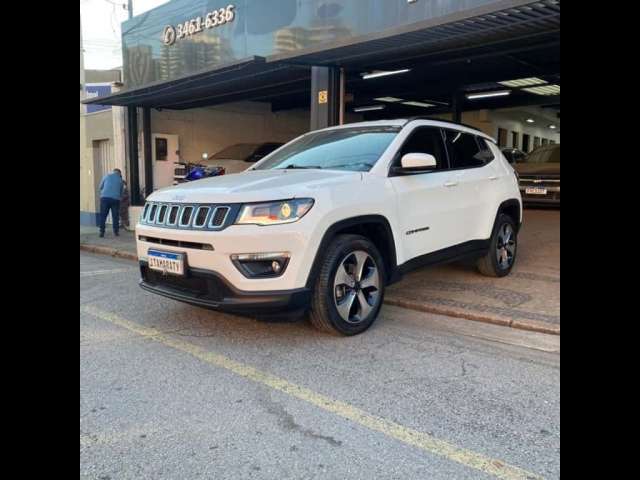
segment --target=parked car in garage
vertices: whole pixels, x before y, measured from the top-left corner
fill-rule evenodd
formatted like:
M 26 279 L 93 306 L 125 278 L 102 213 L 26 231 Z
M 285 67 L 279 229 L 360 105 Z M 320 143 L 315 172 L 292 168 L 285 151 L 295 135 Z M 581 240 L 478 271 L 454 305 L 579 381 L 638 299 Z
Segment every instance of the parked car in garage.
M 513 148 L 503 148 L 501 151 L 510 164 L 512 164 L 525 161 L 527 154 L 519 149 Z
M 524 205 L 560 205 L 560 143 L 540 147 L 527 155 L 523 160 L 515 162 L 513 166 L 519 176 L 519 186 Z
M 208 157 L 205 163 L 209 166 L 224 168 L 226 174 L 230 174 L 242 172 L 251 166 L 250 164 L 256 162 L 283 145 L 282 143 L 272 142 L 267 142 L 258 144 L 246 143 L 234 144 Z

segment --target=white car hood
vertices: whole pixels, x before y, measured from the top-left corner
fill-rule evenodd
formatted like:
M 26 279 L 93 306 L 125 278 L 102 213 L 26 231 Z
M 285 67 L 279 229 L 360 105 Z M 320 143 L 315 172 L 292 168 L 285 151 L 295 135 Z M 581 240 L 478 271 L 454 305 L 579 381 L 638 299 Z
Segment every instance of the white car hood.
M 152 193 L 146 200 L 162 202 L 191 203 L 238 203 L 276 200 L 292 198 L 313 197 L 314 190 L 332 188 L 355 182 L 362 182 L 362 172 L 309 169 L 279 169 L 277 170 L 252 170 L 239 173 L 212 177 L 161 189 Z

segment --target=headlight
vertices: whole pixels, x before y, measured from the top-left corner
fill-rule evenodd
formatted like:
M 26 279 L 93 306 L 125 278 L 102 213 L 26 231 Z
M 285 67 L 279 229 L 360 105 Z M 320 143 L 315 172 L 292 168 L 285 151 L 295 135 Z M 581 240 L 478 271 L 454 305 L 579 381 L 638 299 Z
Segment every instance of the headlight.
M 295 222 L 304 216 L 313 206 L 314 200 L 309 198 L 304 199 L 296 199 L 264 203 L 256 204 L 247 204 L 242 206 L 238 217 L 235 224 L 245 224 L 268 225 L 282 224 Z

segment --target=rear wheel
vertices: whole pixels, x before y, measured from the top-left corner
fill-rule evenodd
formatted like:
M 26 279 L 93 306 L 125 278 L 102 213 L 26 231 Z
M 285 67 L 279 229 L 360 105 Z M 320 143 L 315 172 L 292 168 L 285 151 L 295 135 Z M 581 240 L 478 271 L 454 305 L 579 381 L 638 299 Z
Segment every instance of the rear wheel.
M 477 265 L 479 271 L 484 275 L 496 277 L 502 277 L 509 274 L 515 262 L 517 251 L 517 232 L 515 222 L 509 215 L 503 214 L 499 214 L 495 224 L 490 243 L 489 250 L 486 255 L 478 260 Z
M 365 331 L 377 318 L 383 300 L 385 272 L 381 256 L 374 244 L 364 237 L 357 235 L 339 235 L 331 243 L 323 259 L 319 274 L 315 283 L 310 314 L 311 323 L 317 328 L 327 332 L 345 335 L 354 335 Z

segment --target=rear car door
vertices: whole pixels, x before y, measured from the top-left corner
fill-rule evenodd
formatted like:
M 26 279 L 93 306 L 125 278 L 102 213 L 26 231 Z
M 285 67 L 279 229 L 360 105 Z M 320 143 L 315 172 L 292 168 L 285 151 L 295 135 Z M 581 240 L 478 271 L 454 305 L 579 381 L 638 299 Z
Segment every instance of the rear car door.
M 417 126 L 411 132 L 394 157 L 392 166 L 400 166 L 400 160 L 406 153 L 428 153 L 436 158 L 437 166 L 435 170 L 405 174 L 390 173 L 390 180 L 396 193 L 398 222 L 401 228 L 400 234 L 403 241 L 404 252 L 407 260 L 451 246 L 455 235 L 452 229 L 455 207 L 453 201 L 453 192 L 445 185 L 450 174 L 441 130 L 437 127 L 427 126 Z
M 445 129 L 444 133 L 450 168 L 450 178 L 448 184 L 454 194 L 455 238 L 454 242 L 458 244 L 473 240 L 482 240 L 487 238 L 486 232 L 488 223 L 492 224 L 495 216 L 495 191 L 499 186 L 497 181 L 503 173 L 498 167 L 497 162 L 493 162 L 495 157 L 483 138 L 470 133 L 452 129 Z

